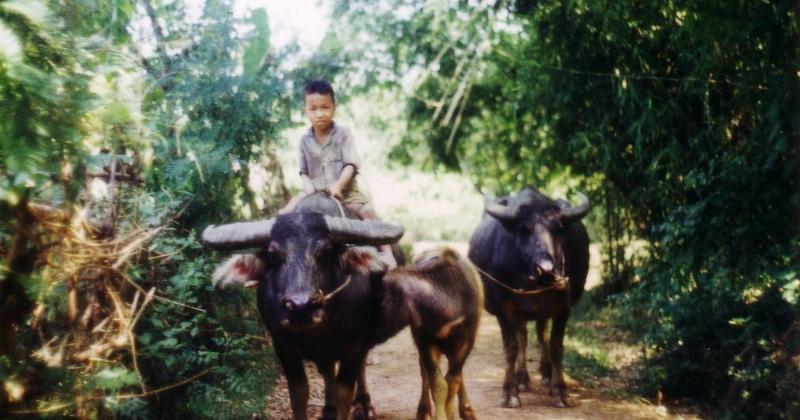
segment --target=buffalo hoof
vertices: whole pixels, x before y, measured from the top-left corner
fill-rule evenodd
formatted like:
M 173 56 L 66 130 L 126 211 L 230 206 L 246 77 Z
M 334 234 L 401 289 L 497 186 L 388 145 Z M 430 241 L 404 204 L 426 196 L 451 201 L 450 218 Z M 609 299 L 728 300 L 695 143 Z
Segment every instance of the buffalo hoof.
M 426 412 L 418 410 L 415 420 L 432 420 L 432 416 L 430 412 Z
M 336 420 L 337 418 L 336 408 L 332 406 L 325 406 L 322 411 L 321 414 L 318 418 L 318 420 Z
M 354 407 L 351 416 L 351 420 L 374 420 L 377 418 L 376 413 L 374 409 L 375 408 L 368 404 L 365 405 L 359 404 Z
M 460 407 L 459 408 L 459 415 L 461 419 L 468 420 L 477 420 L 477 417 L 471 405 L 472 404 L 467 403 Z
M 506 396 L 502 397 L 500 402 L 500 406 L 506 408 L 517 408 L 521 405 L 519 397 L 514 395 L 509 395 L 511 396 Z
M 531 391 L 532 387 L 531 388 L 531 383 L 529 375 L 527 371 L 518 371 L 516 375 L 517 377 L 517 387 L 518 391 L 523 392 Z
M 569 399 L 565 398 L 557 397 L 555 397 L 551 399 L 551 404 L 553 407 L 560 408 L 566 408 L 570 406 Z
M 551 387 L 549 391 L 550 396 L 552 401 L 551 405 L 558 408 L 565 408 L 570 406 L 568 395 L 565 388 L 559 388 L 557 396 L 554 387 Z

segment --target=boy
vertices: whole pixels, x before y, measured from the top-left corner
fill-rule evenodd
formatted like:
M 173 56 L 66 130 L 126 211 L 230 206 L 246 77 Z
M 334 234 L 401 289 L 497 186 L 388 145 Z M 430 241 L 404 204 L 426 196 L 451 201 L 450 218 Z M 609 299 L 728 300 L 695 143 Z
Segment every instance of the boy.
M 351 130 L 334 123 L 335 105 L 335 96 L 332 86 L 325 80 L 314 80 L 307 83 L 304 88 L 304 111 L 311 124 L 311 128 L 301 136 L 299 147 L 300 155 L 300 174 L 304 193 L 290 201 L 279 213 L 290 212 L 303 197 L 316 191 L 325 191 L 363 219 L 378 219 L 366 196 L 359 191 L 355 178 L 359 163 Z M 379 248 L 389 268 L 393 268 L 397 265 L 392 253 L 390 245 L 384 245 Z

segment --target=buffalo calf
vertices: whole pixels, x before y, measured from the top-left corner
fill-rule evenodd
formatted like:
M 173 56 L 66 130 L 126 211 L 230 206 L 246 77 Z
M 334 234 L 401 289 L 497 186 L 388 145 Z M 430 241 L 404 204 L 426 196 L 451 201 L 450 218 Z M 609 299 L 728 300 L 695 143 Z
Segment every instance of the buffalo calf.
M 417 412 L 417 419 L 429 419 L 432 415 L 431 399 L 435 406 L 435 419 L 455 419 L 455 396 L 459 399 L 458 412 L 463 419 L 475 419 L 475 414 L 468 399 L 462 376 L 463 366 L 474 345 L 483 299 L 482 284 L 472 265 L 455 251 L 447 247 L 443 247 L 422 253 L 416 257 L 412 267 L 395 269 L 384 275 L 380 309 L 380 329 L 388 336 L 408 324 L 418 350 L 422 381 L 421 395 Z M 448 358 L 448 369 L 443 379 L 439 367 L 439 360 L 442 354 Z

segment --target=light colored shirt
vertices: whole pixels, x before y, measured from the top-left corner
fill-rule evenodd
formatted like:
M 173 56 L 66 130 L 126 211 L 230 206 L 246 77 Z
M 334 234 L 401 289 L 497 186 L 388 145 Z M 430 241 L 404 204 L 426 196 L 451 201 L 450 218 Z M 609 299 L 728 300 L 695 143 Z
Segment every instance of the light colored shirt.
M 358 192 L 355 176 L 358 172 L 359 160 L 351 129 L 334 124 L 326 142 L 320 145 L 317 141 L 313 128 L 305 131 L 301 137 L 299 146 L 300 174 L 308 176 L 315 190 L 323 190 L 334 183 L 338 181 L 340 175 L 345 166 L 352 165 L 355 170 L 353 177 L 343 190 L 343 195 L 347 196 L 350 192 Z

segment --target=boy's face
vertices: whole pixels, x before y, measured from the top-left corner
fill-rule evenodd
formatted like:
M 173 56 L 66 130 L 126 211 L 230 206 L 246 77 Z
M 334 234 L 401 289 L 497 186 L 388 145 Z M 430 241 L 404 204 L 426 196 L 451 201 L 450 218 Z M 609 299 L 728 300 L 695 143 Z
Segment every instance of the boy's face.
M 331 96 L 317 93 L 305 95 L 304 102 L 304 107 L 306 115 L 315 130 L 325 132 L 331 127 L 335 111 L 335 104 Z

